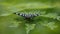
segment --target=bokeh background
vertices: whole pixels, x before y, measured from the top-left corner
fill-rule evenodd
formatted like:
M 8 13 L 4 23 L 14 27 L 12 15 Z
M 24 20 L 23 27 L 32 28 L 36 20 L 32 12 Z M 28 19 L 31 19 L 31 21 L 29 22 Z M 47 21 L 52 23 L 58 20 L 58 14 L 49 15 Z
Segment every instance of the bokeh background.
M 60 34 L 60 0 L 0 0 L 0 34 Z M 40 12 L 38 13 L 42 15 L 37 17 L 36 16 L 33 20 L 35 21 L 31 22 L 34 24 L 27 23 L 29 24 L 25 23 L 26 21 L 27 20 L 23 20 L 25 19 L 20 16 L 18 16 L 12 13 L 16 13 L 14 12 L 19 12 L 28 13 L 29 12 L 33 13 L 36 12 Z

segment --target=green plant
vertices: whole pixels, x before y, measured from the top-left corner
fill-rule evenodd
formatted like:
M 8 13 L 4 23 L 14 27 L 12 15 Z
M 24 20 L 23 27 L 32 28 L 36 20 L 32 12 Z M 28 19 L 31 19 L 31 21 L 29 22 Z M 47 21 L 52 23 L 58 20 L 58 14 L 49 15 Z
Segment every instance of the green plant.
M 58 0 L 28 0 L 30 1 L 26 0 L 27 1 L 23 0 L 0 0 L 0 34 L 60 34 L 60 3 L 59 5 L 60 1 Z M 18 16 L 12 13 L 14 13 L 15 12 L 21 12 L 25 13 L 32 12 L 30 13 L 37 12 L 41 15 L 39 16 L 34 18 L 30 21 L 29 22 L 26 20 L 24 20 L 24 18 L 20 16 Z

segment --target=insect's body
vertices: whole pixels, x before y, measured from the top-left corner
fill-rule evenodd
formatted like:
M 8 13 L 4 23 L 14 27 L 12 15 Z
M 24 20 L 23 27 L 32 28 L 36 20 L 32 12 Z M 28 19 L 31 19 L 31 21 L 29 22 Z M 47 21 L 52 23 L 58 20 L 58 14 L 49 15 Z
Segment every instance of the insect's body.
M 39 14 L 31 14 L 19 13 L 13 13 L 23 17 L 27 19 L 32 19 L 34 17 L 39 16 Z

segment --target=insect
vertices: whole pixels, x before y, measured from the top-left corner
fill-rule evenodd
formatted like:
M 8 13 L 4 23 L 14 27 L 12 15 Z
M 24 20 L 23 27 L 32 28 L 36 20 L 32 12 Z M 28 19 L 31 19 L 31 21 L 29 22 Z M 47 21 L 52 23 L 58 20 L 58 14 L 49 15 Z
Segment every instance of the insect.
M 27 13 L 29 14 L 21 13 L 13 13 L 16 14 L 19 16 L 25 17 L 24 18 L 29 20 L 30 19 L 34 18 L 35 17 L 40 15 L 35 13 L 36 14 Z

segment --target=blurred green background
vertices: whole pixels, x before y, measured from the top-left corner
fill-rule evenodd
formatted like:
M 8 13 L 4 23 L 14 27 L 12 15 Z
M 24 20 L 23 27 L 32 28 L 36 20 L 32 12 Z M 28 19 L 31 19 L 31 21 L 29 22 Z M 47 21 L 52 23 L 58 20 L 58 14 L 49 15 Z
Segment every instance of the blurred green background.
M 0 34 L 60 34 L 60 0 L 0 0 Z M 26 20 L 23 20 L 25 19 L 20 16 L 18 16 L 12 13 L 16 13 L 14 12 L 23 12 L 24 14 L 24 12 L 28 13 L 29 12 L 33 13 L 36 12 L 40 12 L 38 13 L 42 15 L 37 17 L 36 16 L 33 20 L 35 21 L 32 22 L 33 24 L 28 23 L 27 25 Z

